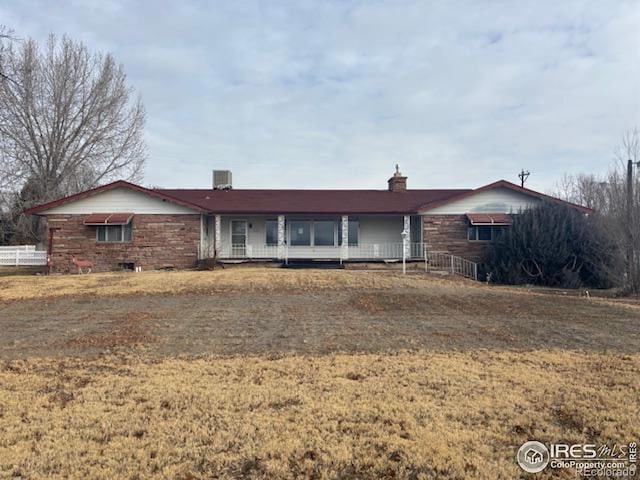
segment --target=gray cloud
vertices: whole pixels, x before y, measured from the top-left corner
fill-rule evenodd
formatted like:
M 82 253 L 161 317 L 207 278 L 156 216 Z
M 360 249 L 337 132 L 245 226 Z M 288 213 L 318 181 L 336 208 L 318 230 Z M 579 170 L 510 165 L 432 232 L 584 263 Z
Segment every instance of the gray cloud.
M 533 171 L 529 186 L 546 191 L 564 172 L 605 171 L 622 132 L 640 122 L 640 52 L 639 43 L 640 5 L 637 1 L 587 2 L 444 2 L 399 1 L 379 2 L 261 2 L 257 1 L 213 2 L 133 2 L 87 0 L 64 2 L 29 1 L 0 3 L 0 21 L 14 28 L 19 35 L 44 40 L 48 32 L 65 33 L 86 42 L 92 49 L 112 51 L 125 65 L 132 85 L 142 94 L 148 113 L 147 137 L 151 153 L 145 180 L 149 185 L 208 187 L 211 168 L 232 168 L 237 187 L 337 187 L 383 188 L 394 164 L 399 162 L 412 187 L 473 187 L 502 178 L 514 181 L 521 166 Z

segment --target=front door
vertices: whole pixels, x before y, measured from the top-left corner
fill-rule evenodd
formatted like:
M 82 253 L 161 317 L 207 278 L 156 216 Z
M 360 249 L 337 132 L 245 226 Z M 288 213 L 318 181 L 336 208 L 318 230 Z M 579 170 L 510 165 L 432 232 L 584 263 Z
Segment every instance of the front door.
M 247 220 L 231 220 L 231 243 L 232 257 L 243 257 L 246 255 L 247 233 Z

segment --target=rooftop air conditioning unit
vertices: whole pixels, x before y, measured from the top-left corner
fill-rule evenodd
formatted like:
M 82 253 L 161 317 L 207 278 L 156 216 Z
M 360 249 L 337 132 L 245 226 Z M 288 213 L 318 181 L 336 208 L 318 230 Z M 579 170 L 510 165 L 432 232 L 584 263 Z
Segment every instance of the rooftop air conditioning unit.
M 232 188 L 232 172 L 228 170 L 213 170 L 213 190 L 227 190 Z

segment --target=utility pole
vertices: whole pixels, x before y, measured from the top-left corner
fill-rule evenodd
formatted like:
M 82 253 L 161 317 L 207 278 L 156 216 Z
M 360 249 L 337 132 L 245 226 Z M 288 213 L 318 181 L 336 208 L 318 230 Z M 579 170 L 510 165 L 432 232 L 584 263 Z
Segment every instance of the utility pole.
M 526 172 L 523 168 L 518 175 L 521 181 L 521 187 L 524 188 L 524 185 L 530 174 L 531 173 L 527 170 Z
M 635 286 L 635 282 L 638 280 L 634 278 L 635 274 L 634 261 L 634 242 L 633 207 L 634 202 L 633 183 L 633 165 L 640 165 L 640 161 L 635 162 L 631 159 L 628 159 L 627 168 L 627 202 L 626 209 L 628 242 L 627 255 L 627 280 L 633 288 Z
M 627 165 L 627 225 L 630 227 L 632 224 L 632 217 L 633 195 L 633 167 L 634 163 L 630 158 Z

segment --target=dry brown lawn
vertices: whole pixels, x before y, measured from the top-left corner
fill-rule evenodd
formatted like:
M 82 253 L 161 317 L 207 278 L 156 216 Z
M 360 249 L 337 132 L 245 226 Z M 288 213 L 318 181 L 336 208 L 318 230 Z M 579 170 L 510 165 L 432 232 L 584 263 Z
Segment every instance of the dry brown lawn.
M 137 274 L 121 272 L 79 275 L 29 276 L 0 277 L 0 301 L 11 301 L 28 299 L 38 299 L 85 295 L 101 297 L 168 294 L 237 292 L 297 290 L 304 291 L 340 290 L 345 288 L 372 289 L 435 287 L 439 285 L 460 285 L 460 280 L 441 279 L 431 276 L 413 274 L 404 276 L 397 272 L 330 270 L 323 271 L 289 270 L 266 268 L 238 268 L 225 270 L 205 271 L 178 271 L 172 272 L 150 271 Z M 476 286 L 473 282 L 467 281 L 465 285 Z
M 535 351 L 525 354 L 486 352 L 456 354 L 334 355 L 320 357 L 168 359 L 154 364 L 133 357 L 80 361 L 16 361 L 5 363 L 0 372 L 0 476 L 32 478 L 165 478 L 193 479 L 224 478 L 464 478 L 509 479 L 520 475 L 513 456 L 525 440 L 580 442 L 628 442 L 639 437 L 640 357 Z
M 49 277 L 16 277 L 0 279 L 0 318 L 0 327 L 12 336 L 11 345 L 0 340 L 0 476 L 0 478 L 51 478 L 284 479 L 303 478 L 332 479 L 501 479 L 524 478 L 514 458 L 523 441 L 623 443 L 640 439 L 640 347 L 638 343 L 639 309 L 633 305 L 490 287 L 444 279 L 369 272 L 325 272 L 254 270 L 229 270 L 218 272 L 186 272 Z M 223 342 L 205 342 L 195 356 L 190 348 L 151 355 L 161 344 L 197 341 L 178 327 L 184 321 L 197 335 L 242 341 L 240 350 L 225 350 Z M 39 343 L 49 336 L 77 354 L 98 344 L 106 349 L 82 358 L 59 349 L 56 356 L 35 355 L 34 345 L 21 349 L 34 335 Z M 85 313 L 95 307 L 111 309 L 101 331 L 85 327 L 99 320 Z M 571 472 L 546 472 L 535 478 L 575 478 Z M 315 337 L 325 341 L 323 349 L 306 349 Z M 343 345 L 358 346 L 366 353 L 344 352 Z M 456 350 L 445 348 L 467 334 Z M 50 324 L 38 308 L 57 317 Z M 267 335 L 269 348 L 259 347 Z M 272 296 L 280 306 L 265 303 Z M 21 339 L 19 319 L 25 322 Z M 551 332 L 538 332 L 546 324 Z

